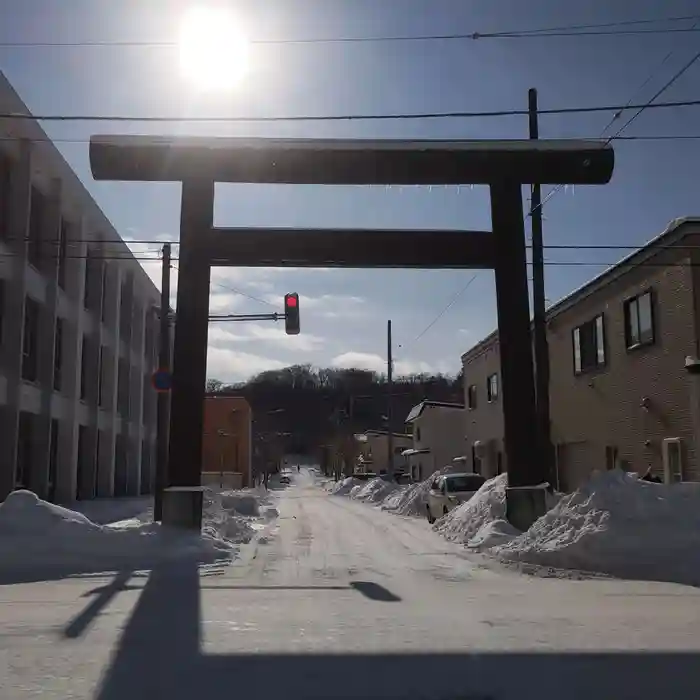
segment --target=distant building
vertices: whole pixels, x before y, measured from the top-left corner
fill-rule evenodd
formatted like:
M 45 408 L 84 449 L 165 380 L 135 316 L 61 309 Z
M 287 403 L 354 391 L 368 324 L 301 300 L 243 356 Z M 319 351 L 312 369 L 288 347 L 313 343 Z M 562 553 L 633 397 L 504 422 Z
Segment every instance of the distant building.
M 356 436 L 357 444 L 356 472 L 363 473 L 383 474 L 389 472 L 389 432 L 380 430 L 369 430 Z M 411 436 L 403 433 L 393 433 L 393 471 L 405 471 L 407 467 L 407 460 L 402 454 L 411 444 L 412 440 Z
M 157 357 L 159 292 L 81 182 L 35 120 L 30 118 L 0 119 L 0 501 L 15 488 L 29 488 L 43 498 L 66 503 L 91 497 L 150 493 L 154 482 L 155 456 L 156 395 L 149 382 Z M 32 114 L 0 72 L 0 113 Z
M 454 460 L 464 454 L 465 444 L 465 413 L 463 404 L 424 400 L 411 409 L 405 421 L 412 429 L 412 445 L 403 453 L 408 459 L 412 478 L 417 481 L 426 479 L 435 471 L 449 465 L 455 464 Z
M 553 441 L 556 447 L 558 488 L 571 491 L 587 479 L 593 470 L 619 466 L 642 474 L 650 469 L 666 481 L 700 480 L 698 391 L 685 369 L 685 357 L 700 351 L 700 218 L 674 220 L 660 236 L 548 309 L 547 318 L 551 373 L 550 396 Z M 505 470 L 498 333 L 492 334 L 462 355 L 467 416 L 466 428 L 470 464 L 489 477 Z
M 248 401 L 242 396 L 211 395 L 205 398 L 202 469 L 203 475 L 203 483 L 215 483 L 221 480 L 221 475 L 225 473 L 224 484 L 236 488 L 252 486 L 252 412 Z

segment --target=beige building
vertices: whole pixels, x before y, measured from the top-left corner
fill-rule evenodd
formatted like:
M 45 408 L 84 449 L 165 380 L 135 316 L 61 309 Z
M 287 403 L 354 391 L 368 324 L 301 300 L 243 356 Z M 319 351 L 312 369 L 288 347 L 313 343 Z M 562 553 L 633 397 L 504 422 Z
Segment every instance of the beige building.
M 410 410 L 405 422 L 412 427 L 412 444 L 405 454 L 408 458 L 412 480 L 419 481 L 425 479 L 436 470 L 455 463 L 455 459 L 463 456 L 465 449 L 465 410 L 463 404 L 425 400 Z
M 697 452 L 697 409 L 692 377 L 685 371 L 685 358 L 700 353 L 700 218 L 688 218 L 675 221 L 656 239 L 551 307 L 547 314 L 551 374 L 550 393 L 553 442 L 556 448 L 558 487 L 570 491 L 585 481 L 593 470 L 618 465 L 641 474 L 649 469 L 667 481 L 700 479 L 700 465 Z M 470 464 L 484 475 L 492 476 L 505 468 L 500 381 L 498 335 L 494 333 L 462 355 L 467 416 L 466 427 Z
M 357 447 L 357 454 L 355 472 L 360 473 L 370 473 L 381 474 L 389 471 L 389 436 L 387 432 L 370 430 L 360 434 L 356 435 Z M 407 467 L 407 460 L 402 453 L 412 446 L 412 436 L 407 434 L 393 433 L 393 471 L 404 471 Z

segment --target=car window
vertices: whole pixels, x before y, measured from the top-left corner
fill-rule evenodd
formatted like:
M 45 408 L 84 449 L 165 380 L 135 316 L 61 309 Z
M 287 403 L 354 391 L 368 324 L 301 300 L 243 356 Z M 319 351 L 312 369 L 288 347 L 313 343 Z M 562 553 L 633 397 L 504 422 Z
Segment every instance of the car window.
M 475 474 L 473 475 L 462 475 L 452 477 L 446 480 L 447 484 L 447 490 L 450 492 L 462 492 L 477 491 L 482 486 L 485 481 L 485 477 Z
M 440 485 L 441 479 L 439 478 L 433 481 L 430 488 L 436 491 L 440 489 Z

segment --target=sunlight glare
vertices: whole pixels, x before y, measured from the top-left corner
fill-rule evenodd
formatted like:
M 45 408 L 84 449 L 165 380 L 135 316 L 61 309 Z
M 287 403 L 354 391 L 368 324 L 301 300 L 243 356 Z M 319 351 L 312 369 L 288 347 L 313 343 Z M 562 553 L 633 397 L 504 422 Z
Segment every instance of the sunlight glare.
M 180 66 L 183 76 L 196 87 L 207 90 L 221 90 L 233 87 L 240 82 L 248 69 L 248 43 L 232 15 L 223 8 L 199 7 L 189 11 L 182 20 L 179 43 Z

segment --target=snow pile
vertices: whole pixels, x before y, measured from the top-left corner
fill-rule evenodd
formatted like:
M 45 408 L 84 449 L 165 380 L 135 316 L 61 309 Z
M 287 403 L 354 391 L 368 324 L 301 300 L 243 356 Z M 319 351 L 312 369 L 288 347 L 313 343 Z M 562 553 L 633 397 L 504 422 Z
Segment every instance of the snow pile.
M 485 551 L 498 546 L 508 543 L 516 537 L 522 534 L 521 532 L 507 521 L 503 519 L 498 519 L 485 523 L 467 543 L 467 547 L 475 551 Z
M 664 580 L 700 586 L 700 484 L 663 485 L 643 481 L 634 474 L 616 470 L 595 474 L 587 484 L 571 494 L 563 497 L 555 507 L 533 524 L 529 530 L 506 544 L 490 550 L 499 558 L 554 567 L 600 572 L 623 577 Z
M 219 492 L 214 489 L 205 489 L 204 496 L 203 521 L 203 532 L 214 537 L 219 537 L 236 544 L 249 543 L 259 531 L 264 528 L 264 523 L 268 522 L 278 516 L 278 510 L 270 504 L 271 498 L 270 494 L 262 489 L 249 489 L 241 491 L 230 490 Z
M 475 494 L 467 501 L 463 503 L 438 520 L 432 527 L 450 541 L 467 544 L 485 527 L 496 521 L 501 521 L 505 520 L 506 509 L 505 498 L 507 482 L 507 474 L 502 474 L 485 482 Z
M 379 476 L 366 482 L 359 490 L 354 491 L 350 494 L 351 498 L 364 502 L 375 504 L 380 504 L 389 496 L 400 487 L 395 482 L 384 479 Z
M 426 499 L 432 482 L 438 477 L 456 470 L 453 466 L 447 466 L 435 472 L 427 479 L 423 481 L 399 488 L 387 498 L 382 504 L 382 508 L 389 511 L 400 515 L 413 516 L 425 516 L 426 508 Z
M 348 495 L 353 488 L 358 485 L 362 486 L 364 482 L 354 477 L 346 477 L 344 480 L 337 482 L 331 487 L 330 491 L 331 495 L 344 496 Z
M 33 492 L 20 490 L 10 494 L 0 506 L 0 574 L 8 576 L 44 573 L 46 575 L 120 570 L 150 568 L 157 563 L 173 558 L 194 557 L 198 562 L 207 563 L 231 559 L 236 552 L 233 542 L 212 531 L 203 534 L 172 532 L 154 523 L 144 523 L 136 518 L 111 525 L 96 524 L 80 513 L 42 501 Z

